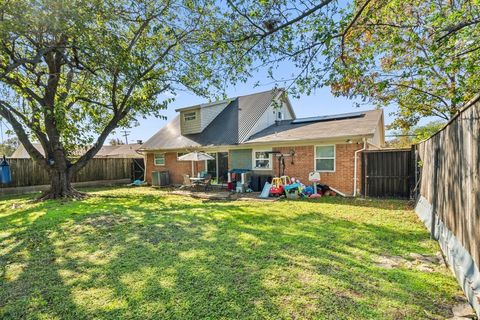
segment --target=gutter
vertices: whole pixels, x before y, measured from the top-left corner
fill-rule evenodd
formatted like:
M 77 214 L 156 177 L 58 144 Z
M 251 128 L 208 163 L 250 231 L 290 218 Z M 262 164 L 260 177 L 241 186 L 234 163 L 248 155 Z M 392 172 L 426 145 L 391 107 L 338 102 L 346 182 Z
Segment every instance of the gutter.
M 137 150 L 142 153 L 159 152 L 168 152 L 181 151 L 187 149 L 217 149 L 215 148 L 224 149 L 246 149 L 253 148 L 256 146 L 300 146 L 320 144 L 345 144 L 345 141 L 349 139 L 354 143 L 361 141 L 365 139 L 373 137 L 373 134 L 364 135 L 346 136 L 332 138 L 308 139 L 284 140 L 275 140 L 264 142 L 246 142 L 238 144 L 230 145 L 205 145 L 181 147 L 165 148 L 141 148 Z
M 365 151 L 367 147 L 367 143 L 365 138 L 363 138 L 364 144 L 363 148 L 359 150 L 355 151 L 354 156 L 354 189 L 353 196 L 354 198 L 357 194 L 357 156 L 359 152 Z

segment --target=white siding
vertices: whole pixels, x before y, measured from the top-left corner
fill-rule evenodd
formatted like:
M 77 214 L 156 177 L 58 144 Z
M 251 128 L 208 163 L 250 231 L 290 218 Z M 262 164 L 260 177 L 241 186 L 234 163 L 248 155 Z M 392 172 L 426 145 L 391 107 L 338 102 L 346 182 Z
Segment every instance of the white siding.
M 181 127 L 181 133 L 184 134 L 193 134 L 201 132 L 201 114 L 200 109 L 192 109 L 194 110 L 189 110 L 181 111 L 180 115 Z M 196 114 L 196 119 L 194 120 L 185 121 L 184 115 L 185 113 L 189 113 L 191 112 L 195 112 Z
M 384 124 L 383 115 L 382 115 L 375 129 L 374 136 L 370 139 L 367 141 L 378 147 L 384 147 L 385 143 L 384 130 Z
M 246 138 L 247 139 L 252 135 L 261 131 L 274 124 L 277 119 L 277 112 L 281 112 L 283 116 L 283 120 L 292 120 L 292 116 L 286 102 L 282 103 L 280 108 L 274 108 L 280 104 L 278 96 L 276 99 L 276 104 L 272 103 L 266 110 L 259 119 L 253 127 Z

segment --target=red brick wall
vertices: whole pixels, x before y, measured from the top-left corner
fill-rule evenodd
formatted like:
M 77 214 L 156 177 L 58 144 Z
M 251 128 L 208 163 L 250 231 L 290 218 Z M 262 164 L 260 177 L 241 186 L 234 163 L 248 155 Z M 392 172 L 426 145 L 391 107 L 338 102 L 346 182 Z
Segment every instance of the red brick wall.
M 353 194 L 354 182 L 354 152 L 363 148 L 363 144 L 336 144 L 336 168 L 335 172 L 320 172 L 321 182 L 349 195 Z M 314 145 L 308 146 L 284 147 L 273 148 L 274 151 L 279 151 L 283 153 L 290 153 L 291 150 L 295 150 L 294 163 L 292 166 L 290 157 L 285 157 L 285 174 L 291 177 L 299 178 L 305 184 L 309 184 L 308 177 L 309 172 L 314 171 Z M 359 154 L 357 161 L 357 190 L 359 190 L 361 185 L 360 158 Z M 273 173 L 278 173 L 278 162 L 274 158 L 273 165 Z
M 152 171 L 169 171 L 170 181 L 173 184 L 183 184 L 183 174 L 191 175 L 192 169 L 192 165 L 190 161 L 177 161 L 177 152 L 166 152 L 165 155 L 165 166 L 158 166 L 154 165 L 154 153 L 147 153 L 146 158 L 145 172 L 146 176 L 146 180 L 150 185 L 152 181 Z M 201 161 L 193 165 L 195 169 L 195 174 L 200 171 L 204 170 L 205 166 L 205 161 Z
M 336 144 L 336 172 L 320 172 L 321 182 L 349 195 L 353 194 L 354 160 L 354 152 L 362 148 L 364 144 L 352 144 Z M 314 145 L 309 146 L 281 147 L 272 148 L 275 151 L 279 151 L 283 153 L 290 153 L 291 149 L 295 151 L 294 162 L 292 166 L 290 157 L 285 158 L 286 169 L 285 170 L 286 175 L 298 178 L 305 184 L 309 184 L 308 177 L 309 172 L 314 171 Z M 176 184 L 183 184 L 183 174 L 187 174 L 191 175 L 191 162 L 185 161 L 177 161 L 177 152 L 169 152 L 165 154 L 165 166 L 154 166 L 154 153 L 148 153 L 146 157 L 146 181 L 151 185 L 152 171 L 169 171 L 171 183 Z M 357 160 L 357 190 L 360 190 L 361 184 L 361 160 L 360 154 Z M 275 176 L 278 172 L 278 161 L 273 157 L 273 173 Z M 204 160 L 196 164 L 195 173 L 204 169 Z M 230 165 L 231 157 L 229 157 L 229 167 Z

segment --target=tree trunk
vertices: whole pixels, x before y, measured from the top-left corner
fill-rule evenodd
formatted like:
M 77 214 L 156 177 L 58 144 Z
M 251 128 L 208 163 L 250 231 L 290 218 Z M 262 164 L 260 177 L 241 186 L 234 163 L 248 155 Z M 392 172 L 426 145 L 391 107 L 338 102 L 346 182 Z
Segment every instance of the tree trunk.
M 51 182 L 49 190 L 45 191 L 39 199 L 39 200 L 54 199 L 69 199 L 67 198 L 81 199 L 85 197 L 85 194 L 78 191 L 73 188 L 71 184 L 71 171 L 67 163 L 65 155 L 61 152 L 56 154 L 54 163 L 51 166 L 49 170 L 49 174 Z

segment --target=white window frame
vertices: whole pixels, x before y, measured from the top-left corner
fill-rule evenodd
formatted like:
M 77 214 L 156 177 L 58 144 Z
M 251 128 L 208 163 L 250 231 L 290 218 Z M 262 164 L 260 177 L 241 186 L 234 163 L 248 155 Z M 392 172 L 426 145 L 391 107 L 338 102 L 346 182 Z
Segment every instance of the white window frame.
M 252 169 L 255 170 L 263 170 L 268 171 L 273 169 L 272 154 L 268 154 L 269 166 L 266 168 L 260 168 L 256 167 L 256 160 L 267 160 L 267 158 L 256 158 L 255 155 L 256 152 L 270 152 L 273 150 L 257 150 L 253 149 L 252 152 Z
M 185 122 L 193 121 L 197 120 L 197 112 L 195 111 L 185 111 L 183 114 L 183 118 Z
M 157 166 L 165 166 L 166 162 L 166 160 L 165 153 L 154 153 L 154 165 Z M 163 157 L 163 164 L 158 164 L 157 161 L 157 155 L 162 155 Z
M 314 167 L 316 172 L 336 172 L 336 145 L 328 144 L 324 144 L 326 145 L 315 145 L 314 150 Z M 333 165 L 334 163 L 333 170 L 321 170 L 317 169 L 317 160 L 321 160 L 324 159 L 333 159 Z M 321 157 L 317 158 L 317 153 L 316 151 L 317 147 L 333 147 L 333 157 Z

